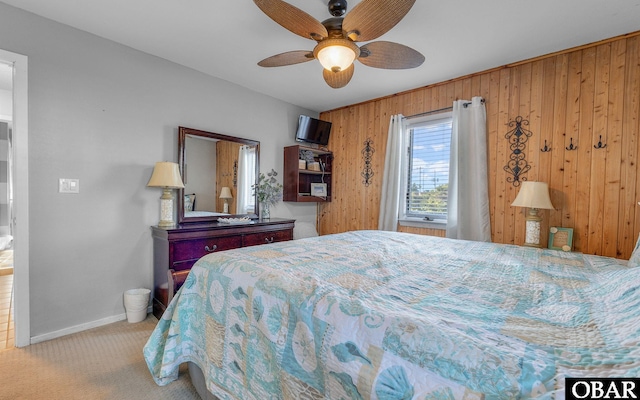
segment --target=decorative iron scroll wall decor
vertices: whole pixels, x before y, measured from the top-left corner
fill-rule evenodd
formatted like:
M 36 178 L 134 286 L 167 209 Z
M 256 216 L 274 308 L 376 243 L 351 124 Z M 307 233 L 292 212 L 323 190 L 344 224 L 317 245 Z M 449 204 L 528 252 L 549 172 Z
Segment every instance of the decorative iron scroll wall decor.
M 363 157 L 364 163 L 364 168 L 362 172 L 361 171 L 361 176 L 364 178 L 363 183 L 367 188 L 371 182 L 371 178 L 375 175 L 371 167 L 372 154 L 376 151 L 372 146 L 373 142 L 369 137 L 364 143 L 365 146 L 361 152 Z
M 238 160 L 234 160 L 233 169 L 233 186 L 236 187 L 237 187 L 237 178 L 238 164 Z
M 508 123 L 508 127 L 514 127 L 504 137 L 509 141 L 512 154 L 510 155 L 510 159 L 504 169 L 507 172 L 513 176 L 507 176 L 507 182 L 512 183 L 515 187 L 520 186 L 521 182 L 528 180 L 521 175 L 527 173 L 531 168 L 525 158 L 525 153 L 526 143 L 532 135 L 532 132 L 523 127 L 529 125 L 529 121 L 524 119 L 519 115 L 515 120 Z

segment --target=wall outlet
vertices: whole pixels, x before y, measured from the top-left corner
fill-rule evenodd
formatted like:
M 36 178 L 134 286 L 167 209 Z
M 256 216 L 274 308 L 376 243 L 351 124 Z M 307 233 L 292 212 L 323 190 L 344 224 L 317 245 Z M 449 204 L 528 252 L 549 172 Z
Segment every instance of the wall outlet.
M 60 178 L 59 181 L 59 193 L 79 193 L 79 179 Z

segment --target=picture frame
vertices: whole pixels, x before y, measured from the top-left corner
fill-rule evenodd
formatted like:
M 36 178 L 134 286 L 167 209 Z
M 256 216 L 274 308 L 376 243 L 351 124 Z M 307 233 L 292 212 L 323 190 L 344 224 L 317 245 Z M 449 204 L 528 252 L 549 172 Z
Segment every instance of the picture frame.
M 572 251 L 573 232 L 573 228 L 554 227 L 550 227 L 549 232 L 548 248 L 550 249 L 564 251 L 568 252 Z
M 327 187 L 326 183 L 311 183 L 310 186 L 311 194 L 312 196 L 321 197 L 326 197 L 327 195 Z

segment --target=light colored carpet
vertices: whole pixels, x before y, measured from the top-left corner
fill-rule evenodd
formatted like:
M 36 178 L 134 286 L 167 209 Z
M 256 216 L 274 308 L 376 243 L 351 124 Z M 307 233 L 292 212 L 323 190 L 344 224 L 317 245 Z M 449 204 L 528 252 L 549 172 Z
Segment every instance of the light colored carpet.
M 150 313 L 145 321 L 137 323 L 129 323 L 125 320 L 97 328 L 21 348 L 0 351 L 0 399 L 92 399 L 154 400 L 169 399 L 200 399 L 191 382 L 185 365 L 181 366 L 179 379 L 164 387 L 160 387 L 153 381 L 142 354 L 142 349 L 158 320 Z

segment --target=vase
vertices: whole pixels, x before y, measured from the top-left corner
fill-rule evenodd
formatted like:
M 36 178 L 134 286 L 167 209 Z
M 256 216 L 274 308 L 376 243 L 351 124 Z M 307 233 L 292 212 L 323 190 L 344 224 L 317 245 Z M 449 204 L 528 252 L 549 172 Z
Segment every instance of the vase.
M 260 218 L 264 220 L 269 220 L 270 218 L 270 208 L 269 204 L 265 203 L 261 203 L 261 207 Z

